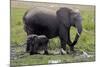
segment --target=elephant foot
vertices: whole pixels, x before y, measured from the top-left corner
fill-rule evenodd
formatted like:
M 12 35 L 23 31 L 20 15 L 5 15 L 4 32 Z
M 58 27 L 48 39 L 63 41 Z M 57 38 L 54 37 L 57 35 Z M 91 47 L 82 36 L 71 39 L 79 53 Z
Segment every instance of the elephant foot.
M 26 49 L 26 53 L 29 53 L 31 51 L 27 50 Z
M 75 50 L 74 51 L 74 46 L 70 46 L 70 51 L 74 52 Z
M 30 55 L 39 54 L 38 52 L 30 52 Z
M 26 48 L 26 53 L 29 53 L 30 51 L 30 50 L 27 46 Z
M 46 51 L 45 50 L 44 55 L 49 55 L 48 51 Z
M 66 53 L 66 51 L 62 48 L 61 47 L 60 51 L 62 55 L 65 55 Z
M 74 50 L 74 46 L 70 46 L 70 50 L 67 50 L 67 54 L 75 54 L 77 52 Z
M 69 52 L 67 52 L 68 54 L 75 55 L 77 52 L 74 50 L 69 50 Z

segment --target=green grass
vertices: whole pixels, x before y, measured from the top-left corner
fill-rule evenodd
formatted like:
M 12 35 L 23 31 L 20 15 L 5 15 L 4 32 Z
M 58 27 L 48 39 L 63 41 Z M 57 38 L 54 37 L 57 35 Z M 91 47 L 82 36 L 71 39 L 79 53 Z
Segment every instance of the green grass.
M 94 19 L 95 17 L 94 12 L 94 8 L 86 9 L 84 9 L 80 8 L 81 13 L 83 21 L 82 22 L 83 27 L 83 31 L 79 40 L 76 46 L 75 47 L 76 50 L 90 52 L 95 52 L 95 24 Z M 48 61 L 51 60 L 61 60 L 61 63 L 76 62 L 89 61 L 93 61 L 95 60 L 94 56 L 93 58 L 88 58 L 88 60 L 79 59 L 74 56 L 70 55 L 32 55 L 34 56 L 26 55 L 28 56 L 24 57 L 14 60 L 11 60 L 11 65 L 29 65 L 36 64 L 34 65 L 39 64 L 48 64 Z M 21 45 L 26 42 L 26 33 L 24 31 L 23 27 L 23 23 L 22 18 L 25 12 L 28 8 L 22 8 L 12 7 L 11 10 L 11 45 L 16 46 L 16 44 L 19 45 Z M 60 47 L 60 41 L 58 37 L 56 38 L 52 38 L 54 39 L 50 40 L 49 44 L 49 48 L 50 50 L 59 49 Z M 71 30 L 71 40 L 73 41 L 74 38 L 76 33 L 76 29 L 72 27 Z M 16 49 L 19 50 L 21 49 Z
M 25 42 L 26 36 L 26 34 L 23 29 L 23 23 L 22 19 L 23 15 L 26 10 L 27 9 L 19 8 L 12 8 L 11 11 L 11 41 L 12 43 L 23 44 L 21 43 Z
M 20 58 L 16 60 L 11 61 L 11 65 L 13 66 L 24 65 L 31 65 L 44 64 L 52 64 L 48 62 L 53 61 L 61 60 L 60 61 L 60 63 L 70 63 L 81 62 L 85 62 L 83 61 L 89 62 L 94 61 L 94 60 L 93 56 L 91 59 L 91 57 L 87 59 L 82 59 L 78 57 L 71 55 L 31 55 L 33 56 L 28 56 L 21 58 Z

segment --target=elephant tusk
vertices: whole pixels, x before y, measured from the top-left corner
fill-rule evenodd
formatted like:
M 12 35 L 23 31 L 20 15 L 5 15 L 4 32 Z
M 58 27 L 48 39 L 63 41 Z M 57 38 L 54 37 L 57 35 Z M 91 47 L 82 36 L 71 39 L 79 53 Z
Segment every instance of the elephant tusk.
M 80 34 L 77 29 L 77 35 L 80 36 Z
M 80 36 L 79 32 L 77 32 L 78 36 Z

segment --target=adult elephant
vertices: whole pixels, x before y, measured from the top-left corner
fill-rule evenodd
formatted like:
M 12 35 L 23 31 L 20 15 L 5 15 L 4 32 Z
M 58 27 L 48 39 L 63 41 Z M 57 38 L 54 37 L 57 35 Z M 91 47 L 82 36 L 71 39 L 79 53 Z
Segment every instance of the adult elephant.
M 37 8 L 33 8 L 29 10 L 25 13 L 23 17 L 24 25 L 25 33 L 26 31 L 27 35 L 35 34 L 40 35 L 46 35 L 49 39 L 53 38 L 57 36 L 59 36 L 61 43 L 61 48 L 63 49 L 62 53 L 63 54 L 64 52 L 63 51 L 66 50 L 66 44 L 68 44 L 70 48 L 71 51 L 74 51 L 74 46 L 77 42 L 79 38 L 82 31 L 82 21 L 79 10 L 73 10 L 69 8 L 65 7 L 62 7 L 57 10 L 54 10 L 46 8 L 40 7 L 35 7 Z M 70 30 L 71 26 L 72 26 L 76 27 L 77 31 L 77 33 L 73 42 L 71 42 L 70 37 Z M 30 47 L 28 43 L 27 45 L 26 52 L 27 50 L 28 52 Z

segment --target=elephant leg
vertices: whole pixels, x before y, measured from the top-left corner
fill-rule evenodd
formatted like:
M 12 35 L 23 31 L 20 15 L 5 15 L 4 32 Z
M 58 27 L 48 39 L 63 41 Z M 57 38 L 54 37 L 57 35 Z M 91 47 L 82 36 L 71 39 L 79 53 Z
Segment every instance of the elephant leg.
M 26 48 L 26 52 L 29 52 L 30 50 L 30 45 L 31 45 L 28 39 L 27 38 Z
M 70 28 L 68 28 L 67 33 L 67 38 L 68 36 L 67 43 L 70 48 L 70 51 L 74 51 L 74 44 L 73 46 L 70 38 Z
M 27 37 L 26 49 L 26 52 L 29 52 L 30 51 L 33 39 L 29 40 Z M 33 34 L 29 34 L 27 36 L 31 35 Z M 30 41 L 31 41 L 31 42 L 30 43 Z
M 65 54 L 65 50 L 66 50 L 66 44 L 68 44 L 69 47 L 70 47 L 70 51 L 72 51 L 71 49 L 72 49 L 72 45 L 71 46 L 72 42 L 70 41 L 70 38 L 68 38 L 70 36 L 66 35 L 66 37 L 62 39 L 61 39 L 61 48 L 63 48 L 63 50 L 61 49 L 63 53 Z M 66 52 L 69 53 L 69 51 Z M 64 51 L 63 51 L 64 50 Z
M 68 41 L 68 35 L 67 31 L 69 30 L 65 30 L 67 29 L 63 26 L 61 26 L 59 31 L 59 35 L 61 43 L 61 54 L 65 54 L 66 53 L 65 49 L 66 51 L 66 45 Z
M 28 39 L 27 38 L 26 48 L 26 52 L 29 52 L 30 51 L 30 47 L 31 45 Z
M 30 45 L 28 43 L 26 46 L 26 52 L 29 52 L 30 50 Z
M 44 54 L 48 55 L 48 53 L 49 55 L 48 50 L 44 50 Z
M 60 34 L 60 40 L 61 40 L 61 48 L 63 48 L 63 50 L 66 50 L 66 44 L 68 44 L 69 47 L 70 47 L 70 51 L 72 51 L 75 48 L 72 46 L 72 43 L 70 39 L 70 27 L 67 27 L 66 29 L 63 28 L 61 29 L 62 33 Z M 68 53 L 70 53 L 67 51 Z M 67 29 L 67 30 L 66 30 Z
M 73 45 L 75 42 L 73 44 L 70 38 L 70 27 L 67 28 L 66 37 L 66 41 L 69 47 L 70 47 L 70 51 L 73 52 L 74 50 L 74 45 Z
M 31 43 L 30 48 L 30 55 L 39 54 L 37 51 L 37 46 L 33 46 Z
M 62 40 L 61 41 L 61 50 L 60 50 L 62 55 L 65 54 L 66 54 L 66 42 Z
M 49 54 L 48 51 L 48 46 L 49 45 L 45 44 L 44 49 L 44 54 L 48 55 Z

